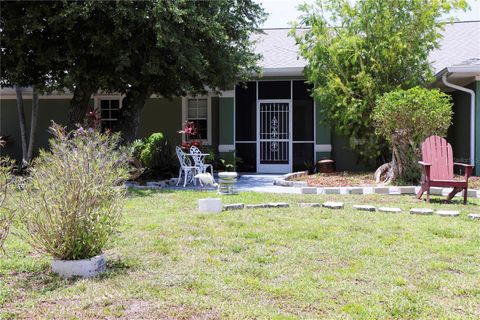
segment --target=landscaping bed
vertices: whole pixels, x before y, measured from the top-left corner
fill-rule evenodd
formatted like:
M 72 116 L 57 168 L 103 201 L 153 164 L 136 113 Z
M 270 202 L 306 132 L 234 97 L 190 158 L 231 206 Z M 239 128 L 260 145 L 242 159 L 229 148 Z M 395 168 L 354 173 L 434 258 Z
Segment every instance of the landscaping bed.
M 343 171 L 345 172 L 320 173 L 292 178 L 293 181 L 307 181 L 308 186 L 317 187 L 349 187 L 372 186 L 378 186 L 373 177 L 375 172 L 353 172 Z M 473 189 L 480 190 L 480 177 L 475 176 L 469 178 L 469 188 Z M 455 179 L 463 180 L 463 176 L 459 175 L 456 175 Z
M 287 202 L 290 208 L 245 209 L 206 215 L 197 211 L 197 199 L 217 194 L 204 192 L 135 190 L 125 205 L 125 217 L 118 232 L 106 250 L 108 271 L 98 278 L 86 280 L 63 280 L 51 273 L 49 257 L 37 256 L 29 246 L 14 234 L 6 242 L 7 255 L 0 259 L 0 318 L 152 318 L 208 319 L 227 318 L 351 318 L 360 319 L 467 318 L 476 319 L 480 317 L 479 269 L 480 221 L 468 219 L 467 214 L 478 212 L 479 199 L 471 199 L 466 207 L 458 199 L 449 204 L 434 196 L 430 205 L 411 196 L 355 195 L 288 195 L 247 193 L 222 197 L 224 203 L 254 203 Z M 407 213 L 414 207 L 461 211 L 460 217 L 418 216 Z M 403 212 L 397 214 L 353 210 L 355 204 L 401 207 Z M 305 208 L 298 204 L 325 201 L 343 201 L 345 209 Z

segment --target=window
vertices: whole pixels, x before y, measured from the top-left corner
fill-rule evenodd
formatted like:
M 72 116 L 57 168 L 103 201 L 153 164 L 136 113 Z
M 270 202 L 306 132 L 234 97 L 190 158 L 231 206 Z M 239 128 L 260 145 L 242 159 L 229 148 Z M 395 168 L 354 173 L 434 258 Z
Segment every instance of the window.
M 190 121 L 195 123 L 197 130 L 197 136 L 193 138 L 197 139 L 208 140 L 209 136 L 208 135 L 208 98 L 187 98 L 187 115 L 186 120 Z
M 118 99 L 100 99 L 100 106 L 101 118 L 102 128 L 103 130 L 107 129 L 112 128 L 114 122 L 118 120 L 120 105 L 120 100 Z

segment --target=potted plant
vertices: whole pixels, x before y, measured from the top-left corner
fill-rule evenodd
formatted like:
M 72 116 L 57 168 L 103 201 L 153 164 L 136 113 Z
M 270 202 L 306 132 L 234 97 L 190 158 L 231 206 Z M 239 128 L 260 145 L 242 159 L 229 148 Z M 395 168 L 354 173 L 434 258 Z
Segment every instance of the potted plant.
M 67 132 L 61 126 L 54 124 L 50 127 L 54 137 L 50 141 L 50 151 L 41 151 L 39 157 L 35 160 L 25 184 L 24 190 L 20 194 L 22 204 L 19 209 L 19 216 L 26 240 L 37 250 L 53 257 L 52 268 L 54 272 L 66 278 L 74 276 L 87 277 L 94 276 L 105 270 L 105 259 L 103 249 L 110 236 L 115 231 L 121 217 L 125 189 L 121 186 L 128 177 L 128 149 L 119 148 L 119 135 L 109 133 L 102 133 L 92 128 L 86 129 L 81 127 L 71 132 Z

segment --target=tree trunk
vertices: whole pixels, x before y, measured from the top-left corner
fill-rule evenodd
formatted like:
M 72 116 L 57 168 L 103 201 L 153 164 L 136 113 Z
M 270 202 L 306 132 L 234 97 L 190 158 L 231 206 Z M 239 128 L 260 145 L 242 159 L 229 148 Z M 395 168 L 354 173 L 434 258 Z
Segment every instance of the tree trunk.
M 127 144 L 132 142 L 136 137 L 142 111 L 146 101 L 149 97 L 151 93 L 151 89 L 149 85 L 141 85 L 132 87 L 126 95 L 122 102 L 122 107 L 118 119 L 111 130 L 118 132 L 121 132 L 122 143 Z
M 27 144 L 27 137 L 26 126 L 25 113 L 23 101 L 23 91 L 21 87 L 15 86 L 17 104 L 17 108 L 19 120 L 20 131 L 22 151 L 22 155 L 21 168 L 28 166 L 27 155 L 28 151 Z
M 392 160 L 393 180 L 404 176 L 406 171 L 410 167 L 410 163 L 411 159 L 409 158 L 409 154 L 410 144 L 406 134 L 400 131 L 395 134 L 393 139 L 392 148 Z
M 77 125 L 83 124 L 86 115 L 89 110 L 89 103 L 92 96 L 97 89 L 93 86 L 85 83 L 79 83 L 74 90 L 74 94 L 70 102 L 69 113 L 69 118 L 67 126 L 68 129 L 71 130 L 75 129 Z
M 30 162 L 32 158 L 35 141 L 35 139 L 37 124 L 39 108 L 38 97 L 38 92 L 34 85 L 33 87 L 32 106 L 31 122 L 30 129 L 30 135 L 28 144 L 27 161 Z

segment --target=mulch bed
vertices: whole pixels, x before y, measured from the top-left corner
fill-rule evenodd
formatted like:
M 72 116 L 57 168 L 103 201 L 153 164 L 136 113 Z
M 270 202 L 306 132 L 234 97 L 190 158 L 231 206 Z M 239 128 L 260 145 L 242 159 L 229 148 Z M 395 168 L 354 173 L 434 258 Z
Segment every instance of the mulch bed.
M 309 186 L 318 187 L 337 187 L 360 186 L 377 186 L 373 177 L 375 172 L 350 172 L 344 171 L 346 172 L 323 173 L 319 173 L 297 178 L 293 180 L 298 181 L 306 181 Z M 474 189 L 480 190 L 480 177 L 474 176 L 476 177 L 470 177 L 469 182 L 469 188 Z M 463 180 L 463 176 L 458 175 L 454 178 L 461 180 Z
M 324 187 L 333 187 L 356 186 L 370 186 L 375 185 L 375 181 L 373 177 L 373 172 L 336 172 L 332 173 L 320 173 L 297 178 L 296 181 L 307 181 L 309 186 Z

